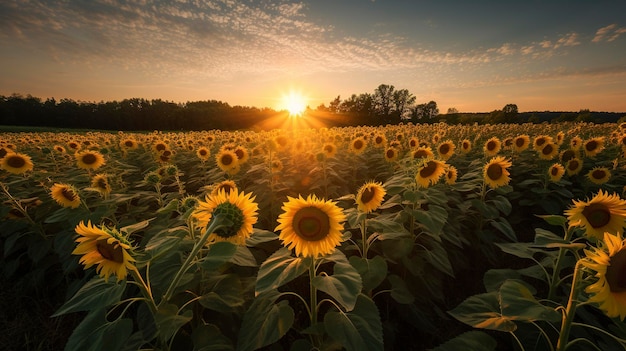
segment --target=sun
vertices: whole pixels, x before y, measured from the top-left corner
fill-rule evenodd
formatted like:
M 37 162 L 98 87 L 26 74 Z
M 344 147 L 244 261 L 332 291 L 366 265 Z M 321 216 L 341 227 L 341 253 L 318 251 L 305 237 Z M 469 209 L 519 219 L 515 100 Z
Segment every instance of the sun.
M 307 103 L 306 98 L 301 94 L 293 91 L 288 94 L 282 96 L 282 109 L 287 110 L 290 116 L 301 116 L 305 111 L 307 107 Z

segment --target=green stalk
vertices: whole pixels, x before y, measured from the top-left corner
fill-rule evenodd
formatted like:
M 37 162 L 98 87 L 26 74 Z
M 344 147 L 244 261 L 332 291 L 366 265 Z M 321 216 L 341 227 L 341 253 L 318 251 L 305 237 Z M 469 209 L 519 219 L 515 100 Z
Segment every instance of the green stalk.
M 553 271 L 552 280 L 549 287 L 548 300 L 554 300 L 556 293 L 556 288 L 558 285 L 560 277 L 561 264 L 567 250 L 566 248 L 560 246 L 559 252 Z M 565 235 L 564 240 L 568 243 L 571 239 L 573 232 L 565 228 Z
M 205 232 L 202 236 L 196 243 L 193 248 L 186 260 L 177 272 L 174 278 L 170 284 L 161 302 L 159 303 L 167 302 L 172 296 L 182 277 L 187 271 L 190 267 L 192 262 L 195 258 L 200 250 L 204 245 L 208 238 L 210 234 L 214 232 L 219 228 L 228 225 L 228 221 L 221 216 L 215 216 L 211 221 L 208 227 Z
M 361 226 L 361 230 L 363 246 L 362 258 L 368 259 L 367 258 L 367 257 L 369 246 L 367 240 L 367 232 L 366 227 L 367 215 L 364 216 Z
M 312 327 L 317 324 L 317 290 L 314 286 L 313 281 L 316 275 L 316 258 L 311 258 L 311 264 L 309 268 L 310 288 L 310 322 L 311 320 L 310 326 Z M 312 341 L 315 347 L 319 347 L 319 340 L 316 335 L 312 335 Z
M 567 306 L 562 319 L 562 323 L 559 337 L 556 348 L 556 351 L 563 351 L 567 349 L 570 331 L 578 303 L 577 297 L 578 297 L 581 287 L 579 283 L 581 277 L 580 262 L 578 261 L 575 266 L 570 294 Z
M 138 272 L 137 268 L 133 266 L 130 270 L 131 275 L 132 275 L 134 280 L 139 283 L 138 285 L 142 292 L 145 298 L 148 302 L 148 306 L 155 317 L 157 311 L 157 307 L 153 297 L 151 289 L 149 285 L 148 286 L 139 272 Z

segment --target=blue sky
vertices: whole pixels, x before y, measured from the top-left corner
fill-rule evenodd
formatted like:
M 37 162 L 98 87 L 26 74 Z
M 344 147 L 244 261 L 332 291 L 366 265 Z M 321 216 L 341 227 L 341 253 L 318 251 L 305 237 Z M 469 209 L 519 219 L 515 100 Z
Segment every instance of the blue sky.
M 170 1 L 75 0 L 59 1 L 2 0 L 0 7 L 0 95 L 19 93 L 45 98 L 104 101 L 136 97 L 180 102 L 215 99 L 234 105 L 279 108 L 281 96 L 294 89 L 306 96 L 311 107 L 330 102 L 337 96 L 348 98 L 351 94 L 372 93 L 379 84 L 390 84 L 413 93 L 419 103 L 435 100 L 444 114 L 451 106 L 462 112 L 489 112 L 515 102 L 521 111 L 577 111 L 581 109 L 626 113 L 626 1 L 540 0 L 526 1 L 388 1 L 383 0 L 239 1 L 224 0 Z

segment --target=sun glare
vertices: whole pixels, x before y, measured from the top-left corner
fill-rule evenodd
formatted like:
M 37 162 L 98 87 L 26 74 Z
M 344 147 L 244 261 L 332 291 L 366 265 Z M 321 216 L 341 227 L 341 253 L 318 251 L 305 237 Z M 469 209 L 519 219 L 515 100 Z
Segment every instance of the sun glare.
M 288 94 L 283 96 L 282 101 L 282 108 L 288 111 L 290 116 L 299 116 L 303 114 L 306 109 L 307 105 L 306 99 L 300 94 L 295 92 L 291 92 Z

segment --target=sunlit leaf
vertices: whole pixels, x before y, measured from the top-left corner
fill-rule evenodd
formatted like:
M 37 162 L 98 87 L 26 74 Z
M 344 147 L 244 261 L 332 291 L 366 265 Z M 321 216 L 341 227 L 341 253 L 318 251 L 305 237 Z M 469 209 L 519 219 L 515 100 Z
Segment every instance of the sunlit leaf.
M 88 282 L 71 298 L 56 311 L 52 316 L 53 317 L 69 313 L 81 311 L 87 311 L 99 309 L 107 307 L 119 301 L 126 287 L 126 281 L 122 280 L 120 283 L 116 283 L 113 276 L 107 281 L 98 276 L 93 278 Z
M 242 323 L 237 339 L 237 350 L 242 351 L 255 350 L 273 343 L 283 337 L 292 326 L 295 318 L 294 312 L 287 300 L 283 300 L 276 303 L 276 300 L 281 296 L 279 292 L 275 290 L 270 290 L 257 296 L 245 314 Z
M 308 271 L 311 264 L 311 257 L 293 257 L 291 250 L 283 247 L 266 259 L 261 265 L 257 276 L 256 287 L 255 289 L 257 293 L 261 293 L 275 289 L 287 283 Z
M 348 261 L 345 257 L 339 250 L 335 250 L 336 253 L 341 253 L 342 259 L 334 259 L 333 275 L 319 275 L 313 278 L 312 284 L 318 289 L 328 294 L 338 302 L 348 311 L 353 309 L 359 294 L 362 288 L 362 282 L 361 277 L 357 271 Z

